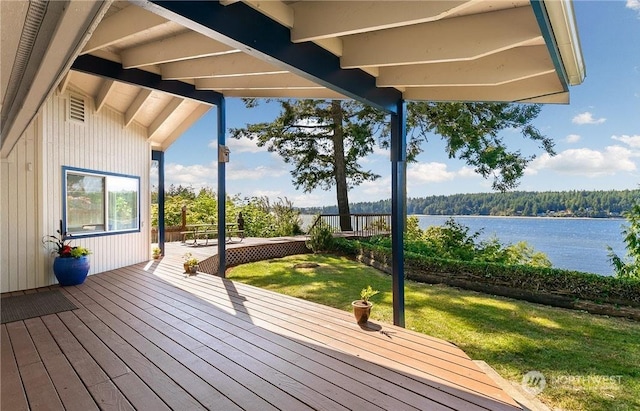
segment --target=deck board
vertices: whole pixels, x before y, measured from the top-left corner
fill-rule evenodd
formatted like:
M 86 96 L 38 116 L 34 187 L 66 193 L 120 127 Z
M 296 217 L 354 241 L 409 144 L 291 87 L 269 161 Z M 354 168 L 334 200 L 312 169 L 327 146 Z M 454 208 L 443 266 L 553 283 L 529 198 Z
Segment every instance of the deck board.
M 79 309 L 2 325 L 2 408 L 20 410 L 46 405 L 51 409 L 167 409 L 326 410 L 363 409 L 412 410 L 515 410 L 522 409 L 461 351 L 451 343 L 390 325 L 372 322 L 369 330 L 360 328 L 350 313 L 204 274 L 184 275 L 179 255 L 146 264 L 139 264 L 91 276 L 80 286 L 59 288 Z

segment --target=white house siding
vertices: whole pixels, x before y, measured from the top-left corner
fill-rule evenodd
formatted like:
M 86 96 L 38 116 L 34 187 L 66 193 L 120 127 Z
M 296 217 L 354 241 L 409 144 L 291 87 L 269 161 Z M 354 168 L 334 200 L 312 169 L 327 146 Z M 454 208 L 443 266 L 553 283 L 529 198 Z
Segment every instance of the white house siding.
M 40 241 L 39 219 L 38 204 L 40 200 L 37 177 L 40 172 L 38 162 L 38 146 L 41 123 L 37 119 L 32 122 L 16 144 L 10 155 L 0 163 L 0 283 L 2 292 L 34 288 L 49 283 L 48 274 L 43 274 L 43 263 L 40 257 L 42 249 L 36 246 Z
M 8 160 L 3 162 L 0 174 L 2 195 L 0 210 L 1 237 L 0 264 L 2 283 L 2 292 L 20 290 L 50 285 L 56 282 L 52 269 L 52 258 L 41 245 L 42 236 L 55 233 L 62 215 L 62 167 L 67 166 L 107 172 L 131 175 L 140 177 L 140 215 L 142 227 L 139 233 L 101 236 L 74 240 L 72 245 L 82 245 L 92 250 L 90 275 L 143 261 L 149 257 L 149 177 L 151 150 L 146 138 L 146 129 L 135 123 L 125 128 L 123 114 L 105 106 L 96 114 L 93 99 L 84 96 L 86 112 L 84 124 L 67 118 L 69 93 L 63 93 L 49 98 L 42 107 L 36 119 L 23 136 Z M 28 171 L 28 162 L 33 162 L 33 172 Z

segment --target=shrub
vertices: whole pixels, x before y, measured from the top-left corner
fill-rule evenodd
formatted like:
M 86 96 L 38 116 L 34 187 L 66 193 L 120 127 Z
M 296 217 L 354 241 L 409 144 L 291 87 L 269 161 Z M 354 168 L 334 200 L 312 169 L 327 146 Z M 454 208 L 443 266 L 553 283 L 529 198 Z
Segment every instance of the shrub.
M 608 247 L 610 260 L 617 277 L 624 278 L 633 278 L 640 279 L 640 203 L 636 203 L 629 212 L 625 213 L 625 217 L 630 225 L 623 227 L 622 233 L 624 236 L 624 241 L 626 245 L 627 254 L 626 259 L 619 256 L 615 253 L 611 247 Z
M 306 246 L 315 253 L 330 251 L 334 249 L 335 243 L 331 226 L 317 218 L 315 223 L 309 233 L 309 238 L 306 242 Z
M 452 260 L 423 255 L 407 251 L 405 255 L 406 277 L 415 281 L 430 282 L 435 278 L 440 278 L 438 282 L 447 283 L 463 278 L 466 283 L 485 284 L 497 287 L 505 287 L 538 293 L 611 304 L 640 307 L 640 280 L 631 278 L 618 278 L 567 270 L 519 265 L 507 265 L 489 262 Z M 336 239 L 335 248 L 346 254 L 366 257 L 375 261 L 383 266 L 391 266 L 391 252 L 389 248 L 354 240 Z M 428 276 L 431 281 L 424 281 Z

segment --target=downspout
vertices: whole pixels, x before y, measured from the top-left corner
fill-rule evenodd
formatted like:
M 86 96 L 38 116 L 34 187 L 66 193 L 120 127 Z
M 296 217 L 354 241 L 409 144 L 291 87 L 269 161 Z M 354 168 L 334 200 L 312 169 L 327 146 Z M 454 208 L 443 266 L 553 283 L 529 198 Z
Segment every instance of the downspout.
M 406 215 L 406 204 L 405 200 L 406 190 L 406 103 L 403 99 L 397 103 L 397 114 L 391 114 L 391 151 L 392 173 L 392 221 L 391 225 L 392 247 L 392 282 L 393 304 L 393 320 L 395 325 L 405 327 L 404 279 L 404 251 L 403 247 L 404 237 L 404 230 Z

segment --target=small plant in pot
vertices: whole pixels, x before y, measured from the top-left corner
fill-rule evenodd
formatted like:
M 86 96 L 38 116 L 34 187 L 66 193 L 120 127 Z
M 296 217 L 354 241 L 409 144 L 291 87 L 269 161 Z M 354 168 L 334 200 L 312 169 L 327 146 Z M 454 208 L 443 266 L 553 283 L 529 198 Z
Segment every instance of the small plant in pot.
M 50 235 L 44 236 L 42 240 L 43 246 L 51 251 L 51 254 L 56 256 L 53 265 L 53 270 L 57 280 L 61 286 L 69 286 L 81 284 L 86 280 L 90 267 L 90 262 L 88 257 L 91 253 L 90 249 L 80 246 L 71 246 L 71 240 L 69 235 L 61 229 L 57 229 L 55 235 Z
M 360 296 L 361 296 L 361 300 L 356 300 L 352 302 L 353 312 L 358 324 L 367 324 L 370 314 L 371 308 L 373 304 L 368 300 L 380 292 L 377 290 L 373 290 L 369 284 L 366 288 L 362 289 Z
M 193 256 L 192 253 L 187 253 L 183 255 L 184 265 L 184 269 L 186 273 L 194 274 L 197 273 L 198 266 L 199 262 L 198 259 Z
M 159 247 L 155 246 L 152 250 L 152 255 L 153 259 L 159 259 L 161 255 L 161 250 Z

